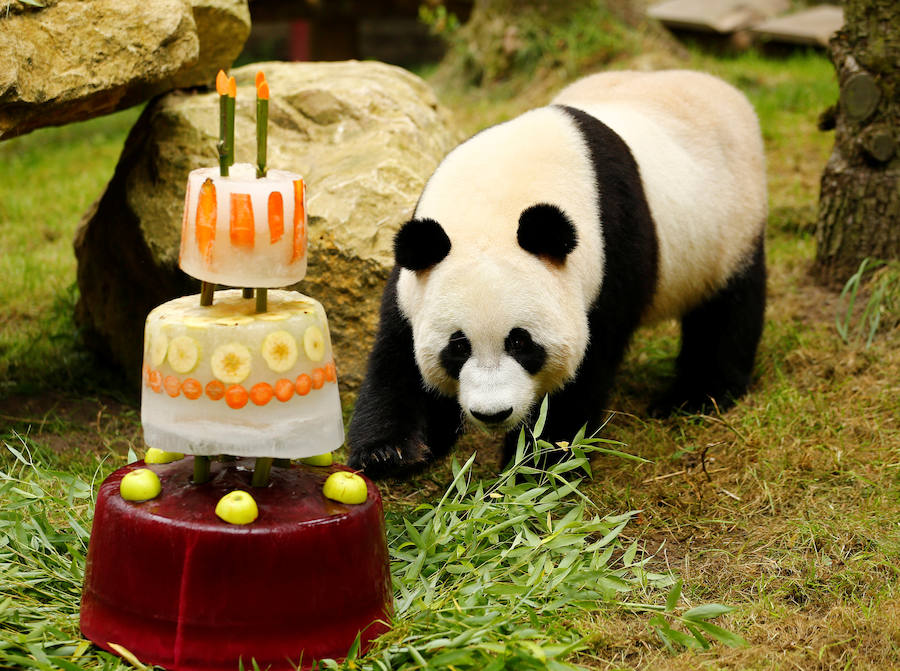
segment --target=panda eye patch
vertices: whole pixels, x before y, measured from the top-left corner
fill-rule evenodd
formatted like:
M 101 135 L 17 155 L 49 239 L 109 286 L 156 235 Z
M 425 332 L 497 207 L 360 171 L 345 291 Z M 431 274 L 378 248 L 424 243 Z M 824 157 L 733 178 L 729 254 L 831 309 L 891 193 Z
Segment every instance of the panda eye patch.
M 504 350 L 515 360 L 531 375 L 537 374 L 543 367 L 546 360 L 546 351 L 544 347 L 534 341 L 526 329 L 519 327 L 511 329 L 504 342 Z
M 447 344 L 440 353 L 440 362 L 450 377 L 458 380 L 462 367 L 471 355 L 471 345 L 468 339 L 461 330 L 457 330 L 450 337 Z

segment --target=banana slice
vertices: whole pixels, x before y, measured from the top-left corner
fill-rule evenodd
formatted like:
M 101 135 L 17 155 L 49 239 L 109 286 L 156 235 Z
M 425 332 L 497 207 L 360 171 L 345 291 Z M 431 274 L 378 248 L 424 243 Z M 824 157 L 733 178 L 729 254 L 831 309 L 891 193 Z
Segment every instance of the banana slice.
M 280 321 L 288 319 L 291 315 L 291 313 L 287 311 L 276 311 L 261 313 L 257 314 L 255 318 L 264 321 Z
M 197 341 L 189 336 L 182 335 L 174 338 L 169 343 L 167 356 L 169 364 L 175 372 L 182 373 L 187 373 L 193 370 L 197 365 L 199 358 L 199 349 Z
M 307 309 L 315 307 L 314 303 L 308 300 L 298 299 L 287 302 L 285 307 L 292 309 Z
M 230 317 L 225 317 L 217 319 L 215 323 L 219 325 L 230 326 L 239 326 L 251 323 L 254 321 L 254 317 L 250 316 L 232 316 Z
M 283 329 L 268 334 L 263 341 L 262 348 L 262 355 L 270 369 L 276 372 L 285 372 L 293 367 L 298 357 L 298 348 L 296 340 L 293 335 Z
M 247 378 L 251 371 L 251 354 L 249 349 L 244 345 L 238 342 L 232 342 L 216 348 L 211 357 L 211 369 L 216 378 L 228 384 L 238 384 Z
M 214 320 L 203 317 L 188 317 L 183 320 L 183 325 L 189 328 L 206 329 L 210 327 Z
M 304 344 L 304 349 L 307 356 L 312 362 L 319 362 L 324 358 L 325 352 L 325 341 L 322 331 L 316 325 L 311 325 L 305 330 L 303 338 Z
M 160 329 L 154 331 L 150 338 L 150 354 L 151 364 L 155 367 L 159 367 L 165 359 L 169 343 L 168 336 Z

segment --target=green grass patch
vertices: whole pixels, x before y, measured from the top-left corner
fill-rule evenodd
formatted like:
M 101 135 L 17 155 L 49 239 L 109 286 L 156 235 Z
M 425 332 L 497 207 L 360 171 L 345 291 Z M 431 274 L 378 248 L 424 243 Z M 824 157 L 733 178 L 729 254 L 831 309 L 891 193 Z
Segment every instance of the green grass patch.
M 0 200 L 0 273 L 4 278 L 0 291 L 0 367 L 0 395 L 43 388 L 79 388 L 95 363 L 81 348 L 72 315 L 77 297 L 73 243 L 79 221 L 111 177 L 127 133 L 140 112 L 135 109 L 64 127 L 44 129 L 0 143 L 0 183 L 4 183 L 4 198 Z

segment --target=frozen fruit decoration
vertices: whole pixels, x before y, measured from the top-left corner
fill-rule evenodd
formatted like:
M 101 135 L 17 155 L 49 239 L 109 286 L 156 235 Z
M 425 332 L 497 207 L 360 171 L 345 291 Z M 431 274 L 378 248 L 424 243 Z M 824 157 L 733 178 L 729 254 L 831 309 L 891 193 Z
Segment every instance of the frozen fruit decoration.
M 244 381 L 249 375 L 251 371 L 252 360 L 250 350 L 242 342 L 232 341 L 219 346 L 214 351 L 211 358 L 211 367 L 213 375 L 224 383 L 236 384 Z
M 366 502 L 368 491 L 365 480 L 357 474 L 345 471 L 336 471 L 327 478 L 323 486 L 323 495 L 328 498 L 346 504 L 360 504 Z
M 193 370 L 196 366 L 199 356 L 199 349 L 196 340 L 189 336 L 185 335 L 181 335 L 172 339 L 169 343 L 167 351 L 167 357 L 170 365 L 175 372 L 180 373 L 187 373 Z
M 235 490 L 222 497 L 218 502 L 215 508 L 215 513 L 219 518 L 228 523 L 238 525 L 242 525 L 251 523 L 257 519 L 259 513 L 257 504 L 253 497 L 248 493 L 240 490 Z
M 330 452 L 324 454 L 307 457 L 300 459 L 301 463 L 311 466 L 322 467 L 333 465 L 333 454 Z
M 139 468 L 128 473 L 123 477 L 120 483 L 120 493 L 123 499 L 134 502 L 140 502 L 152 499 L 158 496 L 161 491 L 161 483 L 156 473 L 149 469 L 143 468 Z
M 271 370 L 279 373 L 292 369 L 298 357 L 298 350 L 296 338 L 290 333 L 284 330 L 270 332 L 265 338 L 262 345 L 262 356 Z
M 184 453 L 168 452 L 152 447 L 147 449 L 144 458 L 144 462 L 147 464 L 165 464 L 180 460 L 184 458 Z
M 309 359 L 314 362 L 321 361 L 324 356 L 325 350 L 324 341 L 324 337 L 321 330 L 316 325 L 311 325 L 305 331 L 303 337 L 304 349 Z

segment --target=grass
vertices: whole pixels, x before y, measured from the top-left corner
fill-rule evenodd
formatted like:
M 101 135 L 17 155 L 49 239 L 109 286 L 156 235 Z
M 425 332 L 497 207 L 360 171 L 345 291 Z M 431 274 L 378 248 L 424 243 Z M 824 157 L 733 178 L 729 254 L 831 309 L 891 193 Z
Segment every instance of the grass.
M 49 128 L 0 144 L 0 181 L 4 186 L 4 198 L 0 200 L 0 274 L 4 279 L 0 289 L 0 396 L 13 391 L 36 391 L 52 387 L 82 388 L 81 376 L 89 377 L 93 362 L 81 349 L 71 318 L 77 296 L 73 242 L 80 218 L 101 193 L 112 172 L 128 131 L 138 116 L 138 110 L 129 110 L 106 117 L 58 128 Z
M 678 331 L 670 323 L 641 331 L 627 357 L 611 405 L 616 411 L 603 435 L 646 462 L 587 450 L 595 477 L 561 500 L 551 486 L 517 506 L 495 504 L 481 495 L 493 487 L 505 502 L 522 493 L 513 483 L 494 480 L 500 454 L 494 440 L 468 435 L 454 454 L 463 467 L 442 463 L 410 483 L 384 482 L 398 599 L 398 625 L 359 666 L 425 668 L 418 655 L 434 668 L 550 668 L 555 663 L 597 669 L 879 669 L 900 667 L 900 423 L 900 330 L 885 317 L 868 345 L 869 327 L 856 328 L 873 292 L 864 284 L 853 305 L 810 282 L 806 271 L 816 250 L 813 235 L 819 176 L 831 150 L 832 136 L 815 130 L 818 114 L 837 99 L 832 65 L 813 51 L 774 59 L 755 53 L 715 58 L 693 49 L 685 54 L 657 53 L 615 60 L 610 67 L 677 65 L 707 70 L 728 79 L 747 93 L 760 115 L 770 167 L 769 304 L 754 388 L 729 413 L 647 420 L 644 405 L 671 373 Z M 0 548 L 0 666 L 115 668 L 123 664 L 80 640 L 75 621 L 92 491 L 101 478 L 142 446 L 134 400 L 100 393 L 93 360 L 79 348 L 70 314 L 76 295 L 71 240 L 81 214 L 109 177 L 133 114 L 127 113 L 67 129 L 51 129 L 0 145 L 0 179 L 10 186 L 0 206 L 4 309 L 0 324 L 0 443 L 22 453 L 25 464 L 4 448 Z M 545 101 L 579 62 L 479 91 L 443 88 L 439 93 L 469 132 Z M 626 597 L 597 596 L 596 607 L 580 608 L 576 597 L 546 588 L 567 569 L 557 588 L 567 589 L 590 571 L 632 581 Z M 746 639 L 747 646 L 702 645 L 691 634 L 690 609 L 702 604 L 727 604 L 712 624 Z M 617 518 L 631 511 L 605 558 L 585 552 Z M 517 545 L 511 527 L 492 535 L 491 526 L 521 515 L 521 535 L 527 528 L 539 543 Z M 571 513 L 564 537 L 578 553 L 542 544 Z M 529 601 L 517 600 L 534 574 L 519 566 L 546 566 Z M 449 604 L 462 593 L 482 618 L 464 617 Z M 52 176 L 63 192 L 49 195 L 40 176 Z M 485 572 L 454 572 L 464 559 Z M 458 542 L 467 533 L 485 536 L 475 545 Z M 848 325 L 846 342 L 834 324 L 839 316 Z M 559 597 L 570 600 L 554 614 L 551 606 Z M 681 589 L 675 607 L 667 612 L 667 600 Z

